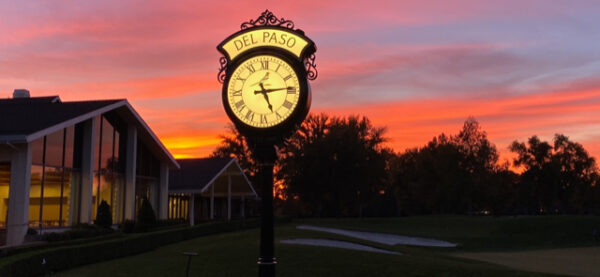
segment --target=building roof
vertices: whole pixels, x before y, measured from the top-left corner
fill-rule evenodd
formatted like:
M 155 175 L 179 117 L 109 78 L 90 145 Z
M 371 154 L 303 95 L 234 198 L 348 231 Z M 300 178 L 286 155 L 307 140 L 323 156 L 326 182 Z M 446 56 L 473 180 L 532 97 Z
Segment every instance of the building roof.
M 8 99 L 0 99 L 0 136 L 26 136 L 56 125 L 71 119 L 76 118 L 99 109 L 125 100 L 121 99 L 115 100 L 85 101 L 65 102 L 61 102 L 57 96 L 51 97 L 26 98 Z
M 179 170 L 170 171 L 169 176 L 169 191 L 180 192 L 192 192 L 201 193 L 205 192 L 210 185 L 214 184 L 219 177 L 229 168 L 232 167 L 237 171 L 244 181 L 250 188 L 254 195 L 256 194 L 248 179 L 243 172 L 236 159 L 227 157 L 227 158 L 216 157 L 212 158 L 186 159 L 178 159 L 177 161 L 180 166 Z
M 178 164 L 170 153 L 130 104 L 124 99 L 84 101 L 74 101 L 62 102 L 58 96 L 0 99 L 0 143 L 23 143 L 30 142 L 59 130 L 76 124 L 110 111 L 115 111 L 131 124 L 138 127 L 138 136 L 154 153 L 160 160 L 167 161 L 171 168 L 179 168 Z

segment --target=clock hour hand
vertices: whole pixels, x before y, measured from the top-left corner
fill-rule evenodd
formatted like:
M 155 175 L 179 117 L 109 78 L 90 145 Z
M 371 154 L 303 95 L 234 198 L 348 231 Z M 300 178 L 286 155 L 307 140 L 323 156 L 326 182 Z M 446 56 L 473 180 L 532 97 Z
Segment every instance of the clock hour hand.
M 265 92 L 263 95 L 266 101 L 267 101 L 268 107 L 271 111 L 272 113 L 273 111 L 273 109 L 268 97 L 268 96 Z
M 270 102 L 267 94 L 267 90 L 264 87 L 262 83 L 260 83 L 261 91 L 258 92 L 261 93 L 262 93 L 266 101 L 267 101 L 268 107 L 271 111 L 271 112 L 273 111 L 272 106 Z M 256 92 L 255 90 L 255 94 L 257 94 Z

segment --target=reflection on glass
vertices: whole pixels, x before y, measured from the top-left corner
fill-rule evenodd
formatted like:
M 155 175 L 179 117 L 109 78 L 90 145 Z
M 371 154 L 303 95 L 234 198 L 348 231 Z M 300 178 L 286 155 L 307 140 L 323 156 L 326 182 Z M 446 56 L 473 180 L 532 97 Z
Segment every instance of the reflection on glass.
M 75 127 L 71 126 L 67 128 L 66 127 L 65 148 L 65 162 L 64 166 L 67 168 L 73 168 L 74 145 L 74 139 Z
M 99 114 L 95 119 L 96 125 L 95 123 L 94 142 L 94 157 L 96 157 L 94 160 L 94 170 L 97 170 L 99 167 L 100 147 L 101 143 L 99 143 L 101 134 L 102 117 Z
M 56 227 L 69 225 L 71 221 L 69 217 L 70 211 L 74 210 L 71 204 L 75 198 L 76 194 L 72 192 L 72 184 L 78 184 L 81 178 L 73 178 L 75 175 L 70 167 L 73 165 L 74 131 L 74 126 L 69 128 L 60 130 L 42 138 L 38 139 L 32 143 L 32 156 L 31 179 L 29 209 L 29 226 L 33 228 L 44 227 Z
M 38 165 L 42 165 L 43 163 L 43 142 L 44 138 L 43 137 L 33 141 L 31 144 L 32 148 L 32 164 Z
M 10 163 L 0 163 L 0 228 L 6 228 L 6 224 L 8 204 L 9 193 L 10 177 Z
M 151 196 L 151 188 L 156 186 L 157 180 L 157 178 L 142 176 L 136 176 L 136 184 L 135 188 L 136 192 L 135 196 L 136 200 L 136 208 L 138 211 L 140 207 L 144 198 L 148 199 L 152 204 L 153 202 Z
M 47 136 L 46 137 L 46 146 L 45 165 L 50 166 L 61 167 L 63 159 L 63 146 L 64 130 L 62 129 Z
M 114 129 L 112 125 L 104 118 L 102 118 L 102 122 L 101 151 L 101 168 L 105 169 L 110 167 L 109 166 L 113 159 L 113 149 Z
M 38 228 L 41 222 L 39 221 L 41 200 L 40 198 L 41 192 L 43 166 L 35 165 L 31 165 L 31 179 L 30 190 L 29 213 L 29 226 L 33 228 Z

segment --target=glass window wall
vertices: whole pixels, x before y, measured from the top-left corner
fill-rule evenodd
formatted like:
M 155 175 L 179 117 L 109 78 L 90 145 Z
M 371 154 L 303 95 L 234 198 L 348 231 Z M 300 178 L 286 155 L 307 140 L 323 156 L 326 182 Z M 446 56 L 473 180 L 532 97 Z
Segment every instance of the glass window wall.
M 188 209 L 189 205 L 190 197 L 189 195 L 181 194 L 170 194 L 169 197 L 169 204 L 168 215 L 169 219 L 189 219 L 189 213 Z
M 6 228 L 9 192 L 10 178 L 11 169 L 10 167 L 10 163 L 0 163 L 0 228 L 2 229 Z
M 97 208 L 102 201 L 106 201 L 110 206 L 112 210 L 113 222 L 117 223 L 122 221 L 124 209 L 123 201 L 124 183 L 124 175 L 119 160 L 120 144 L 119 142 L 120 136 L 119 132 L 109 120 L 104 116 L 98 118 L 96 134 L 95 158 L 93 193 L 93 201 L 92 218 L 96 219 Z
M 69 221 L 69 215 L 72 208 L 72 201 L 77 198 L 71 189 L 79 178 L 73 177 L 78 175 L 79 169 L 73 168 L 74 146 L 74 137 L 75 127 L 71 126 L 41 138 L 32 142 L 32 158 L 29 215 L 29 224 L 31 228 L 54 227 L 67 226 Z
M 158 185 L 159 170 L 160 164 L 159 162 L 145 145 L 139 139 L 137 143 L 138 147 L 137 149 L 136 170 L 136 209 L 139 209 L 144 198 L 148 199 L 152 205 L 152 206 L 156 213 L 156 206 L 158 199 L 157 191 Z

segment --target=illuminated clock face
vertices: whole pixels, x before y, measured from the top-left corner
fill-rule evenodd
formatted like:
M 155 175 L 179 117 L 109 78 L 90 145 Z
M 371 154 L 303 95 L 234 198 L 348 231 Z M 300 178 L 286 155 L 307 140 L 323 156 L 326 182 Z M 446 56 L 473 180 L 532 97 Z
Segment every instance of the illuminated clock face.
M 227 98 L 229 106 L 237 118 L 247 125 L 258 128 L 267 128 L 275 126 L 281 123 L 291 116 L 293 112 L 298 106 L 300 90 L 300 86 L 298 77 L 292 67 L 286 62 L 278 57 L 267 55 L 258 55 L 250 58 L 242 62 L 233 72 L 229 80 L 227 91 Z

